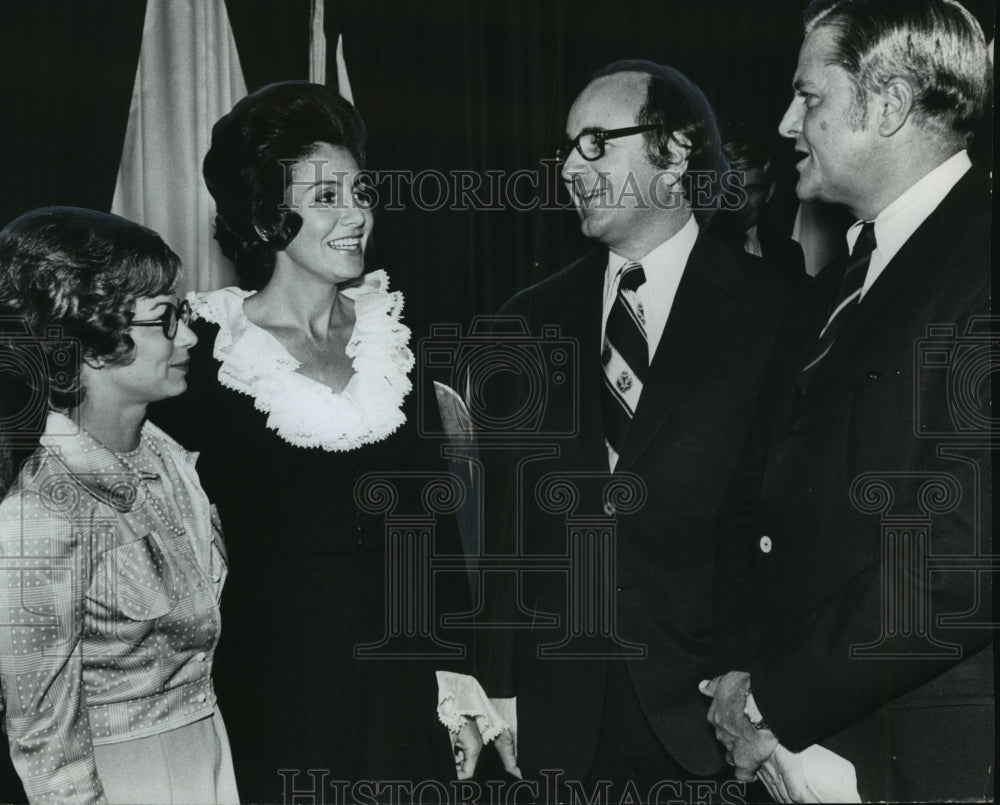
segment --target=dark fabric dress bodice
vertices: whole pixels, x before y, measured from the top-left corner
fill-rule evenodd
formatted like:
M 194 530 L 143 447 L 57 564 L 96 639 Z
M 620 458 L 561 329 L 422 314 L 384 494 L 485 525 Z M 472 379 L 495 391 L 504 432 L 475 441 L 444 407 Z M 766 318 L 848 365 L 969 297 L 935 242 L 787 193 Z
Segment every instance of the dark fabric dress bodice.
M 417 531 L 430 529 L 429 555 L 460 557 L 461 546 L 453 516 L 425 511 L 425 485 L 445 476 L 437 442 L 418 435 L 416 389 L 405 400 L 406 424 L 382 441 L 341 452 L 293 446 L 267 426 L 267 415 L 255 408 L 253 397 L 224 387 L 218 380 L 219 363 L 212 354 L 219 327 L 199 320 L 194 325 L 200 341 L 193 351 L 187 394 L 158 406 L 152 415 L 190 449 L 202 452 L 197 466 L 203 485 L 220 513 L 229 556 L 230 576 L 222 602 L 223 633 L 217 654 L 215 677 L 221 709 L 226 715 L 241 798 L 250 802 L 291 801 L 293 790 L 323 790 L 331 802 L 333 781 L 444 780 L 455 775 L 446 731 L 436 718 L 436 670 L 469 671 L 463 633 L 440 630 L 440 615 L 469 610 L 466 577 L 462 571 L 434 574 L 430 618 L 436 640 L 411 635 L 382 648 L 401 656 L 377 658 L 356 656 L 358 647 L 377 644 L 401 625 L 390 619 L 391 599 L 407 581 L 400 576 L 387 586 L 386 513 L 380 510 L 386 488 L 396 495 L 392 528 L 403 518 L 418 520 Z M 421 617 L 404 601 L 403 617 Z M 421 543 L 412 530 L 406 546 Z

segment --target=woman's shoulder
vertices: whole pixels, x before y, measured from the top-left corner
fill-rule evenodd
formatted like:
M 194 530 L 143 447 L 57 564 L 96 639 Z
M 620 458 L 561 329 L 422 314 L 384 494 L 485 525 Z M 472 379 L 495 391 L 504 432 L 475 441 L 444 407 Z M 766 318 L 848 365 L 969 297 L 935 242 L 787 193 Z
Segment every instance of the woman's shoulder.
M 92 494 L 109 475 L 95 448 L 96 442 L 81 429 L 77 421 L 61 413 L 49 411 L 41 443 L 22 463 L 11 485 L 0 504 L 0 522 L 16 521 L 22 524 L 32 520 L 72 519 L 84 516 L 101 496 Z
M 243 302 L 255 292 L 233 287 L 226 287 L 217 290 L 200 292 L 188 292 L 187 298 L 192 310 L 192 322 L 197 331 L 203 331 L 215 334 L 225 334 L 225 340 L 231 340 L 233 332 L 245 328 L 248 322 L 243 309 Z
M 50 459 L 49 450 L 39 447 L 26 458 L 22 462 L 0 501 L 0 527 L 5 537 L 8 529 L 6 525 L 23 521 L 26 497 L 37 496 L 40 480 L 45 478 L 45 466 Z

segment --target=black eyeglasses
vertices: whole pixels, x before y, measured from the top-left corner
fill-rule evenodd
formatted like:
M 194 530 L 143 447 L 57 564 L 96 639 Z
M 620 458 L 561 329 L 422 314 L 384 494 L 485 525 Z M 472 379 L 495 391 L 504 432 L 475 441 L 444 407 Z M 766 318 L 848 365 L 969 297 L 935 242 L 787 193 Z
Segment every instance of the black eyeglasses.
M 186 325 L 190 322 L 192 311 L 189 302 L 185 300 L 178 305 L 169 302 L 165 303 L 165 309 L 162 315 L 154 319 L 131 321 L 130 326 L 160 326 L 168 339 L 174 339 L 178 329 L 178 323 L 182 322 Z
M 605 155 L 605 141 L 661 128 L 661 124 L 648 124 L 610 130 L 604 130 L 596 128 L 589 128 L 582 131 L 574 138 L 568 139 L 558 146 L 556 150 L 556 156 L 559 162 L 565 162 L 574 147 L 586 161 L 595 161 Z

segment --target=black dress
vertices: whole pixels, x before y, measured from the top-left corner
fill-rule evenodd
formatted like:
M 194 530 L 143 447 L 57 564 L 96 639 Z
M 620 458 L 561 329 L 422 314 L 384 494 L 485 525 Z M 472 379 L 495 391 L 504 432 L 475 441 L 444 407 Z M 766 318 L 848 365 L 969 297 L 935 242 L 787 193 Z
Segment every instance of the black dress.
M 440 615 L 470 610 L 467 582 L 460 563 L 461 545 L 450 509 L 438 441 L 418 434 L 416 390 L 408 392 L 400 409 L 393 404 L 408 381 L 407 329 L 398 324 L 391 293 L 368 297 L 366 314 L 357 300 L 355 336 L 365 340 L 354 366 L 362 377 L 349 402 L 291 369 L 288 355 L 269 334 L 246 321 L 242 313 L 243 292 L 228 288 L 199 298 L 187 394 L 159 406 L 152 415 L 188 447 L 201 453 L 197 467 L 208 496 L 218 506 L 229 552 L 229 581 L 222 600 L 222 635 L 216 657 L 215 681 L 221 708 L 226 713 L 239 792 L 243 802 L 292 802 L 294 794 L 316 792 L 316 801 L 351 801 L 354 797 L 392 798 L 379 782 L 453 780 L 455 771 L 446 730 L 437 717 L 438 688 L 436 670 L 468 671 L 466 634 L 441 626 Z M 431 556 L 456 570 L 430 574 L 427 562 Z M 387 528 L 400 551 L 387 556 Z M 341 780 L 365 786 L 345 789 Z

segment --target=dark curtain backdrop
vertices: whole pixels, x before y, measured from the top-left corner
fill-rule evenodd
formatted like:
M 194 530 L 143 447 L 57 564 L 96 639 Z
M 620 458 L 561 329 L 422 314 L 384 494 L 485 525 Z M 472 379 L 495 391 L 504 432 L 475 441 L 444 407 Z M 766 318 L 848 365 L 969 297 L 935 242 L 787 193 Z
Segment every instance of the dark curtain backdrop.
M 309 72 L 309 39 L 311 20 L 311 0 L 225 0 L 226 6 L 247 88 L 250 92 L 275 81 L 293 79 L 307 79 Z
M 342 32 L 355 100 L 369 126 L 369 168 L 380 171 L 437 171 L 451 184 L 439 210 L 421 210 L 402 181 L 401 210 L 383 209 L 378 213 L 369 266 L 387 269 L 408 298 L 407 317 L 419 337 L 430 323 L 467 323 L 474 314 L 493 312 L 518 289 L 553 272 L 587 248 L 570 209 L 528 209 L 543 199 L 564 205 L 569 201 L 553 168 L 542 163 L 562 135 L 566 111 L 590 72 L 615 59 L 637 57 L 673 64 L 701 86 L 715 106 L 724 137 L 745 136 L 770 144 L 778 168 L 779 193 L 769 212 L 771 223 L 788 230 L 794 215 L 792 148 L 777 136 L 776 126 L 788 101 L 799 40 L 799 18 L 807 0 L 509 0 L 500 3 L 483 0 L 326 0 L 329 83 L 337 81 L 333 57 L 338 30 Z M 110 208 L 141 37 L 145 0 L 3 0 L 0 27 L 0 106 L 6 123 L 0 127 L 0 225 L 31 207 L 56 203 Z M 226 0 L 248 88 L 308 75 L 310 0 Z M 476 195 L 497 209 L 451 209 L 457 172 L 493 173 L 494 187 L 484 185 Z M 518 169 L 536 173 L 537 189 L 523 176 L 516 184 L 518 209 L 498 193 Z M 994 12 L 991 0 L 965 0 L 991 32 Z M 443 188 L 435 176 L 423 176 L 423 201 L 435 205 Z
M 109 210 L 113 196 L 140 47 L 146 0 L 18 0 L 0 2 L 0 137 L 0 226 L 34 206 L 62 204 Z
M 701 0 L 635 0 L 617 3 L 522 0 L 501 3 L 464 0 L 327 0 L 328 79 L 335 83 L 333 56 L 338 29 L 342 31 L 354 97 L 370 128 L 369 166 L 374 170 L 437 171 L 454 182 L 454 171 L 496 172 L 496 192 L 478 191 L 479 198 L 506 209 L 475 210 L 417 209 L 402 182 L 404 211 L 380 210 L 369 265 L 386 268 L 408 297 L 407 316 L 417 336 L 432 322 L 466 322 L 475 314 L 492 312 L 519 288 L 551 273 L 586 248 L 571 210 L 526 209 L 541 196 L 564 205 L 569 201 L 553 169 L 542 164 L 562 134 L 566 111 L 590 72 L 615 58 L 640 57 L 672 63 L 702 86 L 716 107 L 724 132 L 776 141 L 775 126 L 786 101 L 796 53 L 800 0 L 705 2 Z M 110 209 L 140 42 L 145 3 L 135 0 L 37 0 L 5 4 L 0 44 L 4 80 L 0 93 L 6 124 L 0 131 L 5 173 L 0 189 L 0 225 L 31 207 L 58 203 Z M 308 74 L 309 0 L 226 0 L 248 88 Z M 519 210 L 498 193 L 515 170 L 535 171 L 544 185 L 535 191 L 526 177 L 517 183 Z M 440 188 L 431 176 L 422 185 L 424 199 L 434 202 Z M 790 154 L 788 146 L 775 142 L 777 153 Z

